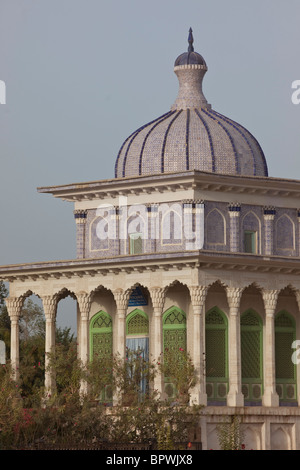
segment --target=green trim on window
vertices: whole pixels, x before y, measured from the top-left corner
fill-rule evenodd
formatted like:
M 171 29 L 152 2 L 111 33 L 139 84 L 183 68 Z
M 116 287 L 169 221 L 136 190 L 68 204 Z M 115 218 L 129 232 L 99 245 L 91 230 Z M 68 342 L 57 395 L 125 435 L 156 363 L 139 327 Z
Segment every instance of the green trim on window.
M 112 358 L 113 350 L 113 324 L 111 316 L 107 313 L 103 311 L 101 311 L 95 314 L 90 323 L 89 334 L 90 332 L 90 359 L 92 362 L 96 355 L 99 356 L 96 358 L 102 360 Z M 112 402 L 112 382 L 108 380 L 108 383 L 104 386 L 102 390 L 99 390 L 99 398 L 98 398 L 100 402 Z
M 164 360 L 167 361 L 168 353 L 172 352 L 178 355 L 178 359 L 180 359 L 180 348 L 186 351 L 187 347 L 187 337 L 186 320 L 186 316 L 185 312 L 181 309 L 177 307 L 173 306 L 166 311 L 163 315 L 163 342 Z M 164 377 L 165 385 L 165 391 L 169 399 L 171 399 L 175 397 L 177 393 L 175 385 L 171 381 L 169 377 Z
M 246 402 L 254 402 L 261 401 L 263 390 L 263 327 L 261 318 L 256 311 L 250 308 L 241 314 L 241 352 L 242 386 L 242 390 Z
M 280 401 L 291 402 L 297 401 L 297 375 L 296 366 L 292 361 L 292 351 L 291 347 L 293 342 L 296 338 L 296 325 L 295 320 L 292 315 L 285 310 L 282 310 L 276 314 L 275 319 L 275 362 L 276 384 L 277 393 L 278 393 Z
M 130 254 L 139 254 L 143 253 L 143 234 L 141 233 L 131 233 L 133 234 L 129 234 L 129 246 Z
M 257 254 L 257 232 L 255 231 L 244 230 L 244 251 L 247 253 Z
M 126 335 L 142 335 L 147 336 L 149 333 L 149 321 L 148 317 L 146 313 L 139 309 L 136 309 L 131 312 L 128 315 L 126 319 Z
M 104 311 L 100 311 L 93 317 L 90 323 L 90 359 L 93 360 L 94 354 L 98 354 L 100 358 L 106 356 L 111 355 L 113 351 L 113 339 L 112 335 L 113 331 L 112 324 L 112 319 L 110 315 Z
M 206 383 L 208 401 L 226 401 L 228 390 L 228 323 L 227 318 L 223 311 L 216 306 L 215 306 L 206 313 L 205 324 L 205 331 Z

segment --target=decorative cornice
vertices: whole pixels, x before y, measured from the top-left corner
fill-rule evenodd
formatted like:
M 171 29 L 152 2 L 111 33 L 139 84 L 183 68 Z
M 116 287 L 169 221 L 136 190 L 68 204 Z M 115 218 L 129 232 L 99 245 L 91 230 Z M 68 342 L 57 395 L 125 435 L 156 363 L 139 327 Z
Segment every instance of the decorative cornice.
M 219 191 L 239 195 L 244 194 L 249 195 L 262 196 L 281 197 L 285 199 L 291 197 L 300 198 L 300 181 L 287 179 L 267 177 L 226 175 L 191 170 L 178 173 L 167 173 L 148 176 L 142 176 L 95 181 L 84 183 L 78 183 L 58 186 L 42 187 L 38 187 L 38 192 L 51 194 L 55 197 L 70 201 L 81 201 L 98 200 L 132 195 L 153 194 L 191 189 L 205 191 Z
M 105 276 L 122 274 L 162 271 L 167 271 L 187 269 L 216 270 L 225 270 L 229 272 L 244 272 L 284 274 L 300 276 L 300 269 L 299 258 L 286 258 L 278 256 L 266 256 L 250 254 L 217 252 L 206 250 L 200 251 L 194 251 L 159 253 L 147 253 L 140 255 L 128 255 L 113 257 L 109 259 L 81 259 L 6 266 L 0 266 L 0 279 L 10 282 L 30 280 L 34 281 L 43 279 L 82 278 L 88 276 Z

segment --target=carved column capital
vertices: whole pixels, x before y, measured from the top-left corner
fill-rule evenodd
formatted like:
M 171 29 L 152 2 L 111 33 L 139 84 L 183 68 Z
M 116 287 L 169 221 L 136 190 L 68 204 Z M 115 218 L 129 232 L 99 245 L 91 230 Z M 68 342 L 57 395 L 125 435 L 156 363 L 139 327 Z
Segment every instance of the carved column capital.
M 190 286 L 189 289 L 192 303 L 194 307 L 197 306 L 198 306 L 202 307 L 205 303 L 206 296 L 208 288 L 207 286 Z
M 78 293 L 77 292 L 76 296 L 80 312 L 82 318 L 88 318 L 90 310 L 91 304 L 91 294 L 89 294 L 83 291 L 82 291 Z
M 165 288 L 157 287 L 151 287 L 149 290 L 153 306 L 154 310 L 158 310 L 162 311 L 163 307 L 164 307 L 165 297 Z
M 272 310 L 274 315 L 274 313 L 276 308 L 279 291 L 277 290 L 271 290 L 263 289 L 262 294 L 263 299 L 266 311 L 267 310 Z
M 5 298 L 5 301 L 7 308 L 8 313 L 11 320 L 12 321 L 18 321 L 20 317 L 21 312 L 24 301 L 24 297 L 9 297 Z
M 57 305 L 57 296 L 45 295 L 47 296 L 42 296 L 41 299 L 43 304 L 43 308 L 46 319 L 47 320 L 49 320 L 54 321 L 56 317 Z
M 230 309 L 238 309 L 240 305 L 240 301 L 243 290 L 243 288 L 241 287 L 227 287 L 226 290 L 228 303 Z
M 113 291 L 114 298 L 116 302 L 117 308 L 117 310 L 126 310 L 128 306 L 128 302 L 130 297 L 131 291 L 131 289 L 129 290 L 124 291 L 124 290 L 120 288 Z
M 295 295 L 298 307 L 300 310 L 300 290 L 296 290 L 295 293 Z

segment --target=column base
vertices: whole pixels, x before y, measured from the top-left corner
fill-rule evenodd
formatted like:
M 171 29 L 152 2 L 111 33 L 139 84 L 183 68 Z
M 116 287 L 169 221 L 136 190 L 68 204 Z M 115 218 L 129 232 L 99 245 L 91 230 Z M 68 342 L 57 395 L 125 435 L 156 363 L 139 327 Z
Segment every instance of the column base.
M 262 398 L 262 404 L 263 406 L 267 406 L 278 407 L 279 405 L 279 397 L 277 393 L 275 391 L 271 390 L 265 390 L 265 392 Z
M 231 392 L 229 391 L 228 395 L 227 396 L 227 406 L 242 407 L 244 406 L 244 395 L 240 392 L 235 392 L 237 391 Z
M 190 395 L 190 402 L 189 400 L 190 405 L 196 404 L 194 405 L 200 405 L 207 406 L 207 395 L 208 394 L 197 391 L 192 391 Z

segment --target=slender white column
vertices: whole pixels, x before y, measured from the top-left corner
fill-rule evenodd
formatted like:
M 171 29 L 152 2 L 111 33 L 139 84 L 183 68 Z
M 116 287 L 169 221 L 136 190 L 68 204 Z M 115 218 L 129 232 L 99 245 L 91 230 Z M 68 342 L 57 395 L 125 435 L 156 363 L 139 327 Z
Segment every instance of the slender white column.
M 192 360 L 195 368 L 197 379 L 197 383 L 191 393 L 190 402 L 196 404 L 207 405 L 206 383 L 204 366 L 205 362 L 204 360 L 205 354 L 205 301 L 207 290 L 207 286 L 193 286 L 189 288 L 193 309 L 193 316 L 192 320 L 193 332 L 193 343 Z
M 240 331 L 240 300 L 242 292 L 242 288 L 229 287 L 226 289 L 229 308 L 229 351 L 229 392 L 227 396 L 227 406 L 244 406 L 244 399 L 241 388 L 241 354 Z
M 161 357 L 161 353 L 163 352 L 163 342 L 162 319 L 162 315 L 165 299 L 165 289 L 158 287 L 150 287 L 150 292 L 153 308 L 153 338 L 154 344 L 152 345 L 152 349 L 154 356 L 155 361 L 159 361 Z M 157 390 L 159 396 L 162 398 L 164 395 L 163 379 L 162 374 L 158 372 L 154 380 L 154 389 Z
M 121 358 L 125 359 L 126 343 L 126 314 L 128 306 L 128 303 L 131 291 L 129 290 L 125 291 L 120 288 L 113 292 L 117 308 L 116 317 L 116 331 L 117 335 L 113 337 L 117 338 L 115 351 Z
M 113 337 L 114 339 L 114 353 L 118 355 L 121 360 L 125 360 L 126 346 L 126 314 L 128 306 L 129 297 L 130 297 L 131 290 L 124 291 L 123 289 L 119 288 L 113 292 L 117 308 L 115 325 Z M 122 396 L 120 394 L 120 390 L 116 390 L 113 397 L 113 403 L 115 404 L 120 403 L 120 400 L 122 400 Z
M 76 297 L 77 297 L 78 306 L 80 314 L 80 358 L 83 365 L 87 363 L 89 359 L 89 318 L 91 302 L 91 295 L 85 292 L 79 292 Z
M 278 291 L 274 290 L 263 290 L 262 295 L 264 300 L 266 321 L 265 322 L 265 335 L 264 342 L 265 346 L 264 351 L 265 351 L 264 358 L 264 393 L 262 401 L 264 406 L 279 406 L 279 397 L 276 391 L 275 357 L 275 329 L 274 320 L 276 305 L 277 305 Z
M 8 313 L 11 321 L 11 357 L 12 375 L 14 380 L 18 380 L 19 376 L 19 320 L 24 300 L 22 297 L 6 297 L 5 301 L 7 308 Z
M 91 295 L 87 293 L 82 291 L 76 295 L 77 299 L 77 305 L 79 310 L 80 316 L 80 343 L 79 350 L 81 362 L 83 367 L 88 363 L 89 357 L 89 318 L 91 303 Z M 87 394 L 87 383 L 83 380 L 80 385 L 80 391 L 82 395 Z
M 43 307 L 46 321 L 45 342 L 45 386 L 46 396 L 53 393 L 56 387 L 55 379 L 55 375 L 54 371 L 50 369 L 49 365 L 50 359 L 49 355 L 54 352 L 55 348 L 55 334 L 57 306 L 57 296 L 43 296 L 42 299 Z

